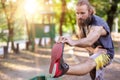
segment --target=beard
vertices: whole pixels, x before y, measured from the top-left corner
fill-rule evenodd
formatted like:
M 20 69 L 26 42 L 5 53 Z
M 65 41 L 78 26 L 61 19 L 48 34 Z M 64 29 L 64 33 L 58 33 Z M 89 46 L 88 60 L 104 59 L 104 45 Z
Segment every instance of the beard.
M 80 19 L 82 18 L 78 19 L 78 25 L 81 26 L 85 26 L 90 24 L 91 20 L 91 16 L 90 16 L 86 19 Z

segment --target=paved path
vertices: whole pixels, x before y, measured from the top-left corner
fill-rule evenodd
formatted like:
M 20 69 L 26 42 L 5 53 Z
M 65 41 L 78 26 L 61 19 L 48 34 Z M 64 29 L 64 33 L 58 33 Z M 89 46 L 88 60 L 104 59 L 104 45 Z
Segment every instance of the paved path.
M 40 73 L 48 74 L 49 67 L 50 61 L 50 54 L 51 50 L 49 49 L 36 49 L 38 50 L 34 53 L 27 51 L 21 51 L 21 53 L 19 54 L 9 54 L 9 55 L 8 59 L 4 59 L 0 58 L 0 80 L 27 80 L 33 77 L 42 74 Z M 88 55 L 85 51 L 84 49 L 77 49 L 74 51 L 69 49 L 65 49 L 64 57 L 66 62 L 70 64 L 75 64 L 75 61 L 82 62 L 86 59 Z M 119 77 L 120 71 L 120 63 L 115 61 L 113 61 L 113 63 L 106 68 L 105 71 L 105 80 L 120 80 L 120 75 Z M 63 80 L 91 80 L 89 76 L 89 74 L 82 76 L 75 76 L 65 75 L 61 78 L 63 78 Z M 116 53 L 115 59 L 119 60 L 120 59 L 119 52 L 118 50 L 118 53 Z M 77 56 L 73 56 L 74 53 Z

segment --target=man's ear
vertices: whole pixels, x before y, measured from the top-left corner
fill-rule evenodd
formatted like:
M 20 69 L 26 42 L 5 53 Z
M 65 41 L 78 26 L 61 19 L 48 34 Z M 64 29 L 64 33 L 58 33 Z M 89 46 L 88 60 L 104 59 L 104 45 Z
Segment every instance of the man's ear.
M 89 10 L 89 11 L 91 15 L 95 14 L 95 10 L 92 6 Z

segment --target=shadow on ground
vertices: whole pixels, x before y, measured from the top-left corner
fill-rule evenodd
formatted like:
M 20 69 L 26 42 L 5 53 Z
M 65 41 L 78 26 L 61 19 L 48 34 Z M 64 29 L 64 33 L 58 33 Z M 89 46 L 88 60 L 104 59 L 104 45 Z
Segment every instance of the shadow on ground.
M 32 52 L 24 50 L 20 51 L 20 54 L 16 54 L 10 53 L 8 58 L 6 59 L 0 58 L 0 80 L 29 80 L 31 78 L 41 74 L 48 74 L 49 67 L 50 63 L 51 53 L 51 49 L 38 48 L 35 52 Z M 88 56 L 88 55 L 84 49 L 77 49 L 79 48 L 72 50 L 70 50 L 74 48 L 67 48 L 65 49 L 64 58 L 65 60 L 68 64 L 73 65 L 71 64 L 76 64 L 77 62 L 80 63 L 84 62 Z M 119 73 L 120 75 L 120 63 L 115 61 L 112 61 L 114 62 L 110 65 L 106 67 L 105 72 L 105 80 L 119 80 L 120 78 Z M 89 74 L 82 76 L 77 76 L 65 75 L 61 78 L 64 80 L 91 80 Z M 115 60 L 116 58 L 119 62 L 120 60 L 120 49 L 116 49 L 116 53 Z

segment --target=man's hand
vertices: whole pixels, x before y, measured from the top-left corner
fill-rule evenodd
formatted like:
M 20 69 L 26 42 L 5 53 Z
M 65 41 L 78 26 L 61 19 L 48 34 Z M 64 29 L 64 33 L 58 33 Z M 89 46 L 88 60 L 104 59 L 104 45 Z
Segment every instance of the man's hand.
M 65 43 L 71 46 L 75 45 L 74 44 L 74 41 L 69 37 L 65 37 L 61 36 L 58 41 L 57 43 Z

